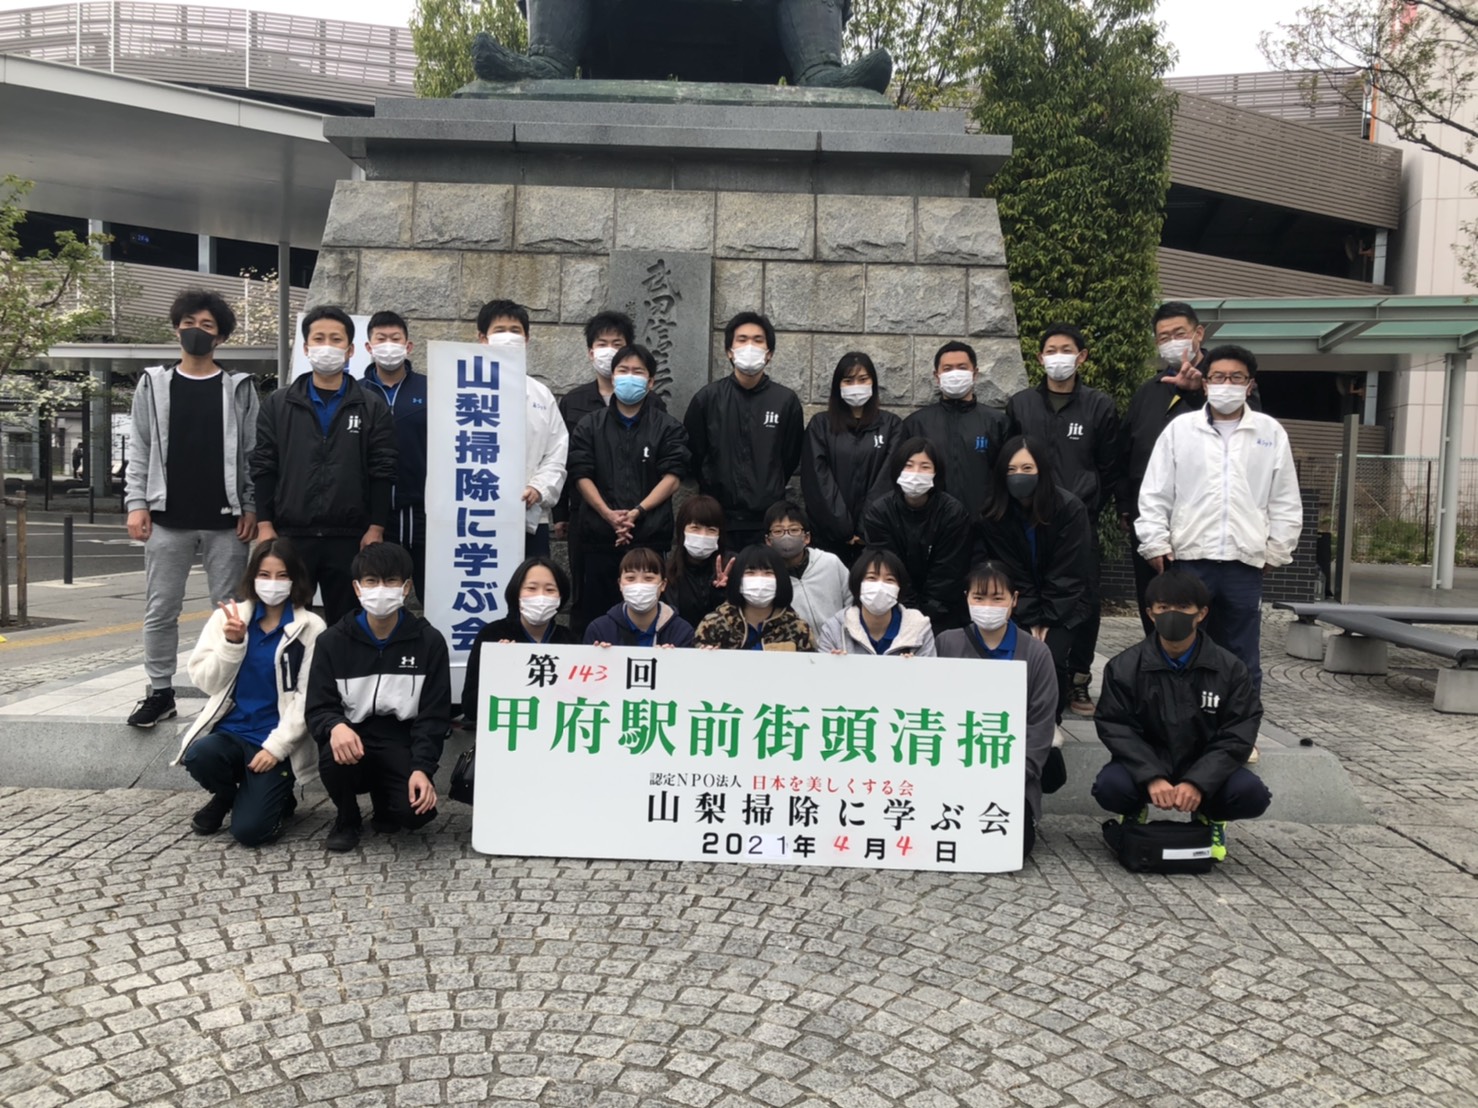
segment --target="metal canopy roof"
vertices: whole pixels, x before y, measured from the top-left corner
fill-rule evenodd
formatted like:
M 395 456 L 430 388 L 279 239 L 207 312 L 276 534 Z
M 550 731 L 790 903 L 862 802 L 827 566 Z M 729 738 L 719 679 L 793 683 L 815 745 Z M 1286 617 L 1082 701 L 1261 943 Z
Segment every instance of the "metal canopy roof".
M 1262 355 L 1338 355 L 1343 359 L 1359 355 L 1423 355 L 1468 354 L 1478 346 L 1478 297 L 1393 296 L 1321 299 L 1205 299 L 1189 301 L 1207 330 L 1207 343 L 1236 343 Z

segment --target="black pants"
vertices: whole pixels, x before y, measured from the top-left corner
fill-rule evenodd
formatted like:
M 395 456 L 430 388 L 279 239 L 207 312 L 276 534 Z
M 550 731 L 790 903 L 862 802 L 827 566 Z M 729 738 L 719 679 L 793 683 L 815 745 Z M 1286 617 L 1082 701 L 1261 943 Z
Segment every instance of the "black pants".
M 181 762 L 194 780 L 210 793 L 230 799 L 232 803 L 230 834 L 244 846 L 258 846 L 273 839 L 279 831 L 285 810 L 292 797 L 295 780 L 290 764 L 284 761 L 265 773 L 253 773 L 246 767 L 262 748 L 238 736 L 217 731 L 198 737 L 187 750 Z
M 412 555 L 414 585 L 417 598 L 424 607 L 426 602 L 425 581 L 426 553 L 426 516 L 423 505 L 409 504 L 396 508 L 392 513 L 391 520 L 385 531 L 385 540 L 402 546 Z
M 1091 674 L 1099 635 L 1101 620 L 1101 596 L 1098 584 L 1098 575 L 1096 571 L 1089 575 L 1087 582 L 1087 600 L 1089 607 L 1087 618 L 1073 629 L 1074 635 L 1066 660 L 1066 667 L 1070 674 Z M 1102 553 L 1096 523 L 1092 535 L 1093 562 L 1095 567 L 1102 566 Z
M 354 765 L 341 765 L 334 760 L 331 744 L 324 742 L 320 748 L 319 774 L 324 787 L 341 815 L 353 822 L 359 817 L 358 794 L 370 793 L 374 812 L 377 816 L 393 818 L 403 829 L 414 830 L 432 821 L 438 813 L 435 808 L 423 814 L 416 814 L 411 808 L 408 786 L 411 770 L 411 753 L 409 742 L 386 742 L 361 735 L 365 756 Z
M 1056 711 L 1057 723 L 1061 722 L 1063 711 L 1069 701 L 1071 691 L 1070 668 L 1070 656 L 1078 634 L 1079 628 L 1049 627 L 1045 642 L 1052 656 L 1058 684 L 1058 697 Z
M 572 622 L 578 620 L 582 631 L 592 621 L 605 613 L 621 599 L 619 580 L 620 564 L 625 555 L 645 543 L 618 547 L 586 540 L 582 548 L 582 575 L 579 590 L 579 608 Z M 665 560 L 666 550 L 653 546 L 654 550 Z
M 550 525 L 541 523 L 534 532 L 525 534 L 525 558 L 537 556 L 547 557 L 551 554 L 550 537 Z
M 1271 794 L 1261 778 L 1245 767 L 1237 767 L 1214 795 L 1203 796 L 1200 812 L 1209 819 L 1227 821 L 1256 818 L 1266 811 L 1271 801 Z M 1093 798 L 1107 811 L 1123 815 L 1131 815 L 1149 803 L 1147 787 L 1136 785 L 1131 774 L 1121 762 L 1110 761 L 1100 772 L 1092 788 Z
M 763 527 L 746 527 L 732 527 L 726 528 L 725 537 L 729 549 L 737 553 L 751 545 L 765 545 L 766 533 Z
M 359 607 L 353 588 L 350 566 L 360 547 L 360 537 L 290 535 L 289 539 L 304 562 L 310 578 L 321 592 L 326 623 L 331 627 Z
M 1152 633 L 1154 629 L 1153 621 L 1146 615 L 1145 602 L 1145 592 L 1149 583 L 1158 575 L 1155 570 L 1138 552 L 1138 540 L 1132 533 L 1130 537 L 1136 595 L 1137 611 L 1146 635 Z

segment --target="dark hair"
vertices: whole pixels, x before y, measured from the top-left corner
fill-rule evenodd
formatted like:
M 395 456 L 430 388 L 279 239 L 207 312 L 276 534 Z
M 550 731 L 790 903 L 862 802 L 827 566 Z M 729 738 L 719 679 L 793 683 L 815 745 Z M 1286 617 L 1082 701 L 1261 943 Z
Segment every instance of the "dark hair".
M 1038 470 L 1038 482 L 1028 507 L 1028 514 L 1033 523 L 1040 525 L 1049 524 L 1057 509 L 1058 501 L 1054 468 L 1050 453 L 1041 441 L 1033 437 L 1017 435 L 1004 444 L 993 468 L 990 495 L 984 514 L 987 519 L 998 521 L 1004 518 L 1014 498 L 1009 493 L 1006 478 L 1010 463 L 1015 454 L 1024 449 L 1030 453 Z
M 737 314 L 730 319 L 725 328 L 724 337 L 724 350 L 732 350 L 734 334 L 740 326 L 751 324 L 759 325 L 764 331 L 767 347 L 772 353 L 775 349 L 776 343 L 776 334 L 770 321 L 765 315 L 751 311 L 745 311 Z
M 811 528 L 808 517 L 801 507 L 790 501 L 780 501 L 772 504 L 763 517 L 763 528 L 766 533 L 777 522 L 784 520 L 791 520 L 800 525 L 804 531 L 810 532 Z
M 350 573 L 352 579 L 358 581 L 367 576 L 373 576 L 382 580 L 394 578 L 404 581 L 411 581 L 414 573 L 414 563 L 408 550 L 399 544 L 388 542 L 371 543 L 360 549 L 351 562 Z
M 660 553 L 649 547 L 636 547 L 625 554 L 618 567 L 618 576 L 627 572 L 651 572 L 665 578 L 665 567 Z
M 236 314 L 222 296 L 215 292 L 203 289 L 188 289 L 181 292 L 171 304 L 169 315 L 172 328 L 178 328 L 183 318 L 201 311 L 208 311 L 215 321 L 218 334 L 224 342 L 234 331 L 237 323 Z
M 900 557 L 890 549 L 882 547 L 869 547 L 862 552 L 850 571 L 848 586 L 854 604 L 860 604 L 860 589 L 868 572 L 880 567 L 888 570 L 898 582 L 900 591 L 900 599 L 910 592 L 911 582 L 906 568 Z
M 332 305 L 321 305 L 310 310 L 304 315 L 301 328 L 303 340 L 307 340 L 311 330 L 312 324 L 325 319 L 337 321 L 343 325 L 348 341 L 353 343 L 355 335 L 355 326 L 351 317 L 342 308 Z
M 409 330 L 405 319 L 396 312 L 386 310 L 374 313 L 369 319 L 366 330 L 366 339 L 378 328 L 397 328 L 408 336 Z
M 706 527 L 716 527 L 719 531 L 716 557 L 724 552 L 726 527 L 723 509 L 717 499 L 707 494 L 695 494 L 687 498 L 677 509 L 674 530 L 674 544 L 670 553 L 668 580 L 677 581 L 688 571 L 690 557 L 684 544 L 684 537 L 687 526 L 694 524 Z
M 1074 326 L 1064 323 L 1057 323 L 1049 326 L 1042 332 L 1039 345 L 1039 351 L 1044 348 L 1050 338 L 1061 336 L 1071 339 L 1079 352 L 1087 349 L 1086 341 L 1081 331 Z
M 1239 362 L 1247 370 L 1249 377 L 1255 377 L 1257 372 L 1257 361 L 1255 355 L 1245 347 L 1231 344 L 1224 344 L 1211 349 L 1207 354 L 1203 363 L 1205 370 L 1208 374 L 1213 363 L 1217 361 L 1228 360 Z
M 633 320 L 623 312 L 607 310 L 599 313 L 589 319 L 583 328 L 587 348 L 593 347 L 603 332 L 614 330 L 620 334 L 623 346 L 628 346 L 635 342 L 635 334 Z
M 872 360 L 866 353 L 853 351 L 843 354 L 834 370 L 828 401 L 828 416 L 831 429 L 835 434 L 844 431 L 851 423 L 851 407 L 842 401 L 840 391 L 843 379 L 859 366 L 866 370 L 872 382 L 873 393 L 864 407 L 862 418 L 865 422 L 875 417 L 880 405 L 880 390 L 878 373 Z
M 485 335 L 496 320 L 505 317 L 517 320 L 521 325 L 526 339 L 530 333 L 530 322 L 527 308 L 511 300 L 497 299 L 488 302 L 482 306 L 477 315 L 476 326 L 478 335 Z
M 945 464 L 943 451 L 929 439 L 921 436 L 915 436 L 904 441 L 896 447 L 888 462 L 888 480 L 891 485 L 896 485 L 897 479 L 912 456 L 923 452 L 933 463 L 935 467 L 934 491 L 941 491 L 945 484 Z
M 956 352 L 961 352 L 967 355 L 972 368 L 978 368 L 978 362 L 975 349 L 969 344 L 959 341 L 950 341 L 942 345 L 935 353 L 933 363 L 936 372 L 944 354 Z
M 520 610 L 518 604 L 520 591 L 529 573 L 533 568 L 542 567 L 551 571 L 560 595 L 560 606 L 558 610 L 563 610 L 572 597 L 569 577 L 559 565 L 547 557 L 535 555 L 525 559 L 514 571 L 505 590 L 505 603 L 509 614 L 516 616 Z
M 276 557 L 282 561 L 292 581 L 292 587 L 289 599 L 295 608 L 306 608 L 313 602 L 314 584 L 302 559 L 288 539 L 276 537 L 259 542 L 250 555 L 237 590 L 239 598 L 243 600 L 257 600 L 254 582 L 264 560 L 269 556 Z
M 1145 588 L 1144 605 L 1146 610 L 1156 604 L 1163 604 L 1173 607 L 1193 606 L 1198 609 L 1208 609 L 1212 601 L 1210 591 L 1202 579 L 1191 572 L 1170 568 L 1152 578 Z
M 757 569 L 770 569 L 776 578 L 776 592 L 773 604 L 774 609 L 791 608 L 793 601 L 793 588 L 788 570 L 779 554 L 767 545 L 753 544 L 740 551 L 729 573 L 725 596 L 727 601 L 736 608 L 742 609 L 745 603 L 741 590 L 742 577 L 746 571 Z
M 628 358 L 634 356 L 639 358 L 647 371 L 649 380 L 654 380 L 657 372 L 657 363 L 654 355 L 646 346 L 632 343 L 621 347 L 614 356 L 611 363 L 613 370 Z
M 1196 311 L 1187 303 L 1179 301 L 1169 301 L 1160 305 L 1153 314 L 1151 322 L 1152 330 L 1167 319 L 1184 318 L 1193 326 L 1198 326 L 1200 321 Z
M 986 594 L 995 586 L 1000 586 L 1007 594 L 1018 592 L 1009 573 L 999 562 L 986 561 L 975 564 L 968 572 L 965 581 L 965 591 L 967 595 L 974 590 Z

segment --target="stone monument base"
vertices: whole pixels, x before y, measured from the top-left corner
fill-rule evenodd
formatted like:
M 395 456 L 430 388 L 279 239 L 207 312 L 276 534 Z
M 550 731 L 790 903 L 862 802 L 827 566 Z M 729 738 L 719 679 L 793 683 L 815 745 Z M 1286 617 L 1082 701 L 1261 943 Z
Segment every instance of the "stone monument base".
M 603 103 L 694 104 L 763 107 L 801 107 L 824 108 L 838 107 L 891 110 L 896 107 L 886 95 L 867 89 L 681 81 L 635 81 L 590 79 L 570 80 L 539 79 L 505 83 L 475 80 L 453 93 L 454 99 L 532 100 L 558 102 Z

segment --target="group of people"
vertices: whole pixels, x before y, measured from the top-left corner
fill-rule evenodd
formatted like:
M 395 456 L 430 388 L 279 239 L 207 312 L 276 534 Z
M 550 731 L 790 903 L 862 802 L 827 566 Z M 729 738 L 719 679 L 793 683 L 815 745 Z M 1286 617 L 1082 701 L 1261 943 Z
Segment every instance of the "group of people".
M 1247 762 L 1260 720 L 1259 610 L 1262 572 L 1291 560 L 1303 514 L 1287 434 L 1256 407 L 1256 357 L 1235 345 L 1203 349 L 1204 332 L 1189 305 L 1167 303 L 1152 320 L 1162 367 L 1137 390 L 1122 420 L 1111 396 L 1081 381 L 1089 346 L 1073 325 L 1052 326 L 1040 337 L 1041 384 L 1015 394 L 1002 412 L 976 399 L 979 363 L 967 342 L 945 342 L 934 358 L 939 399 L 902 419 L 882 407 L 877 369 L 865 352 L 846 353 L 834 369 L 827 406 L 807 423 L 799 397 L 767 373 L 778 339 L 765 315 L 740 312 L 723 332 L 730 372 L 698 390 L 680 422 L 653 388 L 658 365 L 623 313 L 602 311 L 585 326 L 592 379 L 558 398 L 530 375 L 525 405 L 526 558 L 507 581 L 505 616 L 477 636 L 460 704 L 478 704 L 478 656 L 484 643 L 505 641 L 1025 660 L 1028 668 L 1027 794 L 1035 824 L 1042 794 L 1063 781 L 1054 735 L 1065 709 L 1093 717 L 1112 758 L 1093 789 L 1105 808 L 1141 820 L 1150 806 L 1189 812 L 1212 824 L 1223 855 L 1226 820 L 1260 814 L 1270 798 Z M 360 382 L 345 372 L 356 334 L 347 312 L 322 305 L 303 317 L 304 354 L 313 370 L 259 402 L 247 377 L 222 371 L 211 355 L 236 325 L 229 307 L 212 293 L 185 292 L 171 310 L 183 354 L 177 366 L 147 370 L 136 391 L 127 480 L 130 534 L 146 543 L 145 657 L 151 688 L 128 721 L 143 728 L 175 714 L 172 684 L 185 575 L 199 550 L 216 611 L 190 660 L 191 678 L 213 699 L 184 737 L 180 761 L 213 796 L 193 821 L 206 834 L 226 822 L 241 842 L 267 842 L 292 814 L 293 785 L 316 767 L 339 812 L 328 847 L 350 850 L 360 838 L 359 794 L 370 792 L 376 829 L 416 828 L 436 815 L 434 773 L 454 712 L 444 639 L 404 605 L 425 584 L 426 379 L 412 365 L 407 322 L 390 310 L 371 317 L 365 346 L 374 364 Z M 1100 517 L 1112 508 L 1132 536 L 1145 642 L 1109 662 L 1096 706 L 1089 693 L 1099 625 Z M 496 346 L 531 341 L 527 309 L 496 299 L 478 313 L 477 340 Z M 551 538 L 567 541 L 569 574 L 551 556 Z M 316 586 L 325 618 L 307 609 Z

